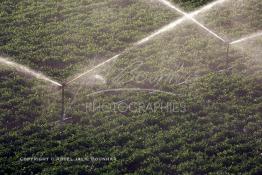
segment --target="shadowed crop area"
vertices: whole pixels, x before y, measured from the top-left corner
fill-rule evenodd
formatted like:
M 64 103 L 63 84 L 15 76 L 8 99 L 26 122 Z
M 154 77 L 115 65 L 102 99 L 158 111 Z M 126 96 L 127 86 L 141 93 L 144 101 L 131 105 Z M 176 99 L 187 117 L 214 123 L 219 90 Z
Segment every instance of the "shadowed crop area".
M 213 1 L 214 0 L 169 0 L 169 1 L 174 3 L 176 4 L 187 11 L 191 11 L 204 5 L 209 3 Z
M 262 61 L 262 29 L 261 12 L 262 8 L 260 0 L 88 0 L 75 1 L 71 0 L 46 1 L 30 0 L 1 0 L 0 5 L 0 174 L 28 174 L 55 175 L 146 174 L 177 175 L 184 174 L 234 174 L 257 175 L 262 174 Z

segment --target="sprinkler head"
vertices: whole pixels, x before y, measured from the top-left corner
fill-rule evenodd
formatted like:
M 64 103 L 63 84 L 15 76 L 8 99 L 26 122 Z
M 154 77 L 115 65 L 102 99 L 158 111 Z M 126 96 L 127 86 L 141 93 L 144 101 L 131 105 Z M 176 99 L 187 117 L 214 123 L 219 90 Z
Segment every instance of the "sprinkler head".
M 64 82 L 60 84 L 62 85 L 60 87 L 59 85 L 59 90 L 64 89 L 65 88 L 67 84 Z
M 230 45 L 231 41 L 230 39 L 226 39 L 225 42 L 226 45 Z
M 65 83 L 61 83 L 60 86 L 59 85 L 57 89 L 60 90 L 65 88 Z

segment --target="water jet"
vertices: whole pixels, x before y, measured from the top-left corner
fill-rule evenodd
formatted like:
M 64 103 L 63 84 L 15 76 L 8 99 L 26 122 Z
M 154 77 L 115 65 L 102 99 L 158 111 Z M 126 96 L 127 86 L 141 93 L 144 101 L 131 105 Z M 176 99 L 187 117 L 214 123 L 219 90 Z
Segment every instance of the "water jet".
M 57 86 L 62 86 L 61 84 L 56 81 L 55 81 L 43 74 L 35 71 L 36 70 L 33 70 L 25 66 L 12 61 L 7 58 L 4 58 L 0 56 L 0 64 L 3 64 L 11 68 L 13 68 L 17 70 L 18 72 L 22 72 L 36 78 L 50 83 Z
M 257 32 L 259 33 L 255 33 L 245 37 L 239 39 L 231 42 L 228 44 L 232 45 L 246 41 L 254 38 L 262 36 L 262 32 Z

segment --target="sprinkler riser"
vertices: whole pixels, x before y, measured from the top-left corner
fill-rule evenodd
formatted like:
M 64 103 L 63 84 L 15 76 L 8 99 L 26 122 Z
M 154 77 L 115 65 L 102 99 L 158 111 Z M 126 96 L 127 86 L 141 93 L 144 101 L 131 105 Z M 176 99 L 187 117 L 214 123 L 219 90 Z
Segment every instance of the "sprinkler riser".
M 65 93 L 64 95 L 65 84 L 62 84 L 61 91 L 61 121 L 63 121 L 65 117 L 65 110 L 64 105 L 64 101 L 65 97 L 64 99 Z
M 227 47 L 226 45 L 227 48 L 226 53 L 226 69 L 227 71 L 226 70 L 227 74 L 230 74 L 229 65 L 229 56 L 230 46 L 230 42 L 228 42 L 226 43 Z

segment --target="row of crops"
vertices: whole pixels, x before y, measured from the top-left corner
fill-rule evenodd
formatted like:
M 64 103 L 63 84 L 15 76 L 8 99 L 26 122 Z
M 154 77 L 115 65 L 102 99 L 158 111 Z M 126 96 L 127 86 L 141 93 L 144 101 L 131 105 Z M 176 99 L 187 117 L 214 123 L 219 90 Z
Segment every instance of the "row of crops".
M 118 58 L 87 74 L 65 88 L 66 114 L 71 120 L 64 123 L 58 122 L 61 114 L 61 90 L 22 73 L 17 73 L 1 64 L 0 71 L 0 174 L 153 174 L 262 174 L 262 154 L 261 73 L 261 37 L 231 46 L 227 54 L 228 46 L 189 20 L 141 45 L 124 50 L 139 40 L 172 21 L 179 19 L 181 15 L 167 8 L 157 1 L 134 0 L 82 0 L 78 2 L 72 0 L 46 1 L 26 0 L 18 1 L 2 0 L 0 4 L 0 54 L 20 63 L 42 72 L 61 82 L 70 79 L 77 73 L 83 72 L 125 50 Z M 240 1 L 228 1 L 198 15 L 196 19 L 224 38 L 230 41 L 261 31 L 261 0 Z M 172 0 L 187 12 L 199 8 L 210 1 L 206 0 Z M 51 158 L 87 158 L 85 161 L 59 161 Z M 23 161 L 31 157 L 50 158 L 44 161 Z

